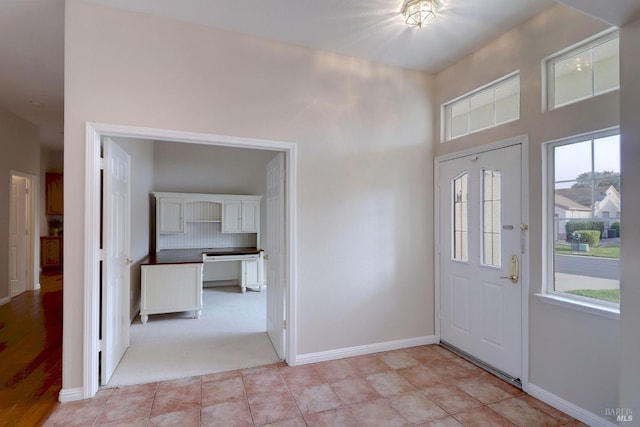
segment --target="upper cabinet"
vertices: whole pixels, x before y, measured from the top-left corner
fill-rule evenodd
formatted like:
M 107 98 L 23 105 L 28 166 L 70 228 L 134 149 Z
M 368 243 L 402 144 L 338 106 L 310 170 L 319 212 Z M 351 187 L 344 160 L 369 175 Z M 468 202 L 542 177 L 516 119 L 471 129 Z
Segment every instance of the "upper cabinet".
M 223 247 L 260 247 L 260 205 L 262 196 L 253 195 L 205 194 L 154 192 L 156 203 L 155 214 L 156 250 L 169 249 Z
M 181 198 L 167 197 L 159 197 L 157 201 L 157 221 L 159 229 L 159 233 L 164 234 L 180 234 L 185 232 L 185 219 L 184 215 L 185 205 L 185 200 Z
M 63 173 L 52 173 L 48 172 L 45 176 L 45 186 L 46 202 L 45 215 L 63 215 Z
M 260 199 L 250 198 L 248 199 L 233 199 L 224 201 L 223 210 L 223 216 L 222 233 L 256 233 L 259 231 L 260 217 Z

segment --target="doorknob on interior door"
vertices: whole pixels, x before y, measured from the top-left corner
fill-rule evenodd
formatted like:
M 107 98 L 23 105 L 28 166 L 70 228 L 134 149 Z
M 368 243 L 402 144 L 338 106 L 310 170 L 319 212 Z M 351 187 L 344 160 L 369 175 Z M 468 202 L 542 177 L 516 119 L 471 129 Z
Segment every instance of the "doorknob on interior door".
M 269 259 L 268 254 L 266 254 L 263 256 L 263 260 L 267 261 Z
M 133 263 L 133 261 L 131 259 L 127 258 L 125 262 L 126 262 L 127 265 L 129 265 Z

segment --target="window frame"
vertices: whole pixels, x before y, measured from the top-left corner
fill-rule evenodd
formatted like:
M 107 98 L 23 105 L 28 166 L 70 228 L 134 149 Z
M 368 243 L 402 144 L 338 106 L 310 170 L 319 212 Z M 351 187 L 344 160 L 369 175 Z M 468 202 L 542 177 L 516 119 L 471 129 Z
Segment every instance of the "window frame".
M 574 100 L 555 105 L 555 74 L 554 70 L 557 63 L 576 55 L 588 51 L 592 52 L 593 48 L 620 37 L 617 28 L 613 27 L 547 57 L 542 60 L 542 111 L 552 111 L 556 109 L 619 90 L 620 86 L 596 93 L 594 92 L 593 69 L 591 78 L 592 90 L 591 94 Z
M 491 82 L 479 87 L 456 98 L 446 102 L 441 105 L 441 143 L 448 142 L 466 136 L 519 120 L 521 111 L 521 97 L 520 70 L 516 70 Z M 452 137 L 451 133 L 452 129 L 451 125 L 452 121 L 451 108 L 463 101 L 470 102 L 471 99 L 477 96 L 488 92 L 492 92 L 493 98 L 493 124 L 479 129 L 470 130 L 470 125 L 466 133 Z M 502 86 L 512 82 L 517 80 L 518 86 L 518 113 L 516 118 L 496 123 L 496 106 L 495 91 Z M 466 115 L 470 117 L 470 108 Z
M 561 146 L 599 139 L 621 134 L 618 126 L 547 142 L 542 144 L 542 191 L 543 195 L 542 206 L 542 281 L 541 292 L 536 294 L 542 301 L 567 308 L 585 312 L 612 319 L 619 319 L 620 311 L 620 304 L 608 302 L 555 290 L 554 246 L 555 208 L 554 196 L 555 192 L 555 173 L 554 148 Z

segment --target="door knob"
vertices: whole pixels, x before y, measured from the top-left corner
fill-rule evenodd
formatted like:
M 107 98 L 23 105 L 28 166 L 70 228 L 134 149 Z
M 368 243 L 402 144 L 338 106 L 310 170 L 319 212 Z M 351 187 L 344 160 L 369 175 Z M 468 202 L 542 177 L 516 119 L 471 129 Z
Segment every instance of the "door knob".
M 133 263 L 133 261 L 131 259 L 127 258 L 126 260 L 126 264 L 129 265 Z
M 269 258 L 267 254 L 266 253 L 263 257 L 263 258 L 266 262 Z

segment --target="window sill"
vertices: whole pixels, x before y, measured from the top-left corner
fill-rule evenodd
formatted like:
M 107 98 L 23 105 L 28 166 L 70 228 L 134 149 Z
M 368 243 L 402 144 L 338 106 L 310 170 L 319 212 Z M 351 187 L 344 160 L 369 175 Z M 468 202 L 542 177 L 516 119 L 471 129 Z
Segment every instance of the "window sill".
M 565 297 L 555 294 L 549 294 L 537 293 L 536 296 L 543 302 L 578 311 L 579 311 L 614 320 L 619 320 L 620 316 L 619 308 L 613 307 L 609 307 Z

